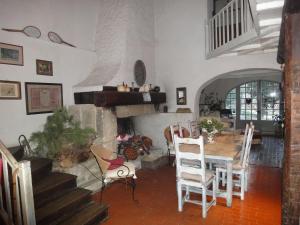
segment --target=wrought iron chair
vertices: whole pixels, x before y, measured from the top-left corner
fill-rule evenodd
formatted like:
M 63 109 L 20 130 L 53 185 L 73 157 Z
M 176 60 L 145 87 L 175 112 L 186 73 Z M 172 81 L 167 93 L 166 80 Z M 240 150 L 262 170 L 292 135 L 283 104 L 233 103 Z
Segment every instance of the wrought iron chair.
M 137 179 L 135 172 L 135 167 L 133 163 L 129 162 L 125 162 L 121 164 L 116 163 L 112 163 L 111 157 L 115 153 L 110 150 L 105 148 L 101 145 L 93 144 L 90 148 L 99 166 L 99 167 L 101 174 L 101 179 L 102 185 L 101 189 L 100 202 L 102 201 L 103 192 L 107 184 L 117 180 L 125 180 L 127 185 L 128 183 L 132 188 L 132 197 L 134 201 L 136 199 L 135 198 L 134 194 L 136 185 L 135 180 L 136 179 Z M 129 183 L 127 180 L 130 179 Z
M 198 139 L 188 138 L 179 138 L 176 134 L 175 137 L 176 163 L 177 184 L 178 206 L 178 211 L 182 211 L 183 206 L 184 202 L 188 202 L 196 204 L 202 205 L 202 216 L 204 219 L 207 215 L 207 212 L 211 206 L 216 205 L 216 181 L 215 177 L 214 172 L 206 169 L 204 157 L 204 149 L 203 138 L 201 135 Z M 197 200 L 193 200 L 189 197 L 191 192 L 196 193 L 202 193 L 202 201 Z M 209 202 L 207 202 L 208 189 L 212 184 L 212 200 Z M 183 198 L 183 190 L 185 190 L 185 195 Z
M 248 130 L 245 147 L 244 153 L 239 160 L 234 161 L 232 175 L 236 175 L 238 176 L 238 180 L 234 181 L 234 185 L 240 187 L 240 191 L 238 192 L 233 192 L 233 195 L 240 196 L 241 200 L 244 200 L 244 196 L 245 192 L 247 189 L 248 178 L 249 160 L 250 151 L 251 147 L 254 128 L 253 124 L 251 127 L 251 124 Z M 216 168 L 217 180 L 217 184 L 219 184 L 219 173 L 226 174 L 226 168 L 222 167 L 218 167 Z M 225 179 L 225 175 L 221 175 L 223 176 L 223 182 Z

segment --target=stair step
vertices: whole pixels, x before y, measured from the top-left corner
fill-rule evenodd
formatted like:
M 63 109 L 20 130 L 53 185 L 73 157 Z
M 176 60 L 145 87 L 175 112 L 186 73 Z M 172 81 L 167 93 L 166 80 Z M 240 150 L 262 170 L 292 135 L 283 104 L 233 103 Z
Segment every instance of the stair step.
M 52 161 L 51 159 L 43 158 L 32 157 L 28 158 L 24 158 L 24 160 L 28 160 L 31 162 L 32 180 L 33 183 L 37 183 L 39 181 L 50 173 L 52 169 Z
M 35 201 L 37 204 L 40 200 L 44 200 L 48 198 L 53 194 L 58 192 L 62 192 L 63 190 L 68 189 L 75 188 L 76 186 L 76 176 L 69 174 L 56 172 L 52 172 L 54 173 L 51 173 L 47 176 L 33 185 L 33 192 Z
M 58 218 L 61 215 L 67 212 L 69 212 L 75 209 L 80 207 L 91 199 L 91 191 L 79 188 L 76 188 L 67 193 L 59 198 L 58 198 L 53 201 L 48 203 L 41 208 L 37 209 L 36 212 L 36 218 L 37 224 L 43 225 L 47 224 L 51 224 L 51 222 Z
M 64 219 L 65 220 L 59 223 L 57 224 L 59 225 L 89 225 L 98 224 L 103 221 L 107 219 L 108 215 L 108 208 L 106 205 L 93 202 L 90 203 L 86 205 L 74 214 L 68 216 L 68 218 Z M 52 223 L 55 224 L 55 223 L 56 222 Z

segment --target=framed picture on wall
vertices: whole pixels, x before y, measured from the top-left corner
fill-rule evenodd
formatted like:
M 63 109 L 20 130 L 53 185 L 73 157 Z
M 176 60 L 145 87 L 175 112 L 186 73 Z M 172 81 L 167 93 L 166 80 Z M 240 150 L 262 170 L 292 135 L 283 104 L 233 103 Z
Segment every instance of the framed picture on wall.
M 46 113 L 52 112 L 59 108 L 63 107 L 63 93 L 62 84 L 58 83 L 43 83 L 25 82 L 26 105 L 26 108 L 27 114 L 31 114 Z
M 177 105 L 185 105 L 187 104 L 186 91 L 186 87 L 179 87 L 181 88 L 177 88 L 176 91 L 177 101 Z
M 53 66 L 51 61 L 49 61 L 37 59 L 36 62 L 36 72 L 38 75 L 42 75 L 53 76 Z
M 5 64 L 18 65 L 23 66 L 23 48 L 22 46 L 12 45 L 13 44 L 0 43 L 0 62 L 1 64 Z
M 0 80 L 0 99 L 21 99 L 21 83 L 17 81 L 8 81 Z

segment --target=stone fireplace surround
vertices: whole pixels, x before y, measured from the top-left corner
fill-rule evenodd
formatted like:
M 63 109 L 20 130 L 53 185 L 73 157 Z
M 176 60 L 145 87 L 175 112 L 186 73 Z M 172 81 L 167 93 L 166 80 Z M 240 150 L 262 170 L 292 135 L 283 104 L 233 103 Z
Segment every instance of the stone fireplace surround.
M 92 104 L 79 104 L 77 105 L 73 105 L 69 107 L 69 113 L 73 115 L 74 119 L 80 122 L 82 128 L 88 127 L 93 128 L 96 132 L 97 139 L 96 137 L 95 143 L 103 145 L 104 148 L 110 149 L 115 152 L 117 151 L 117 142 L 116 138 L 118 134 L 117 131 L 117 118 L 122 118 L 133 117 L 147 114 L 151 114 L 155 113 L 154 104 L 133 105 L 123 106 L 108 107 L 110 108 L 102 107 L 97 107 Z M 58 165 L 54 165 L 54 170 L 69 173 L 77 176 L 77 182 L 78 186 L 86 188 L 95 191 L 99 190 L 101 187 L 101 182 L 94 176 L 101 177 L 97 162 L 93 157 L 87 161 L 76 165 L 71 168 L 62 168 Z M 141 158 L 134 163 L 137 169 L 141 168 Z M 88 168 L 90 172 L 87 170 Z

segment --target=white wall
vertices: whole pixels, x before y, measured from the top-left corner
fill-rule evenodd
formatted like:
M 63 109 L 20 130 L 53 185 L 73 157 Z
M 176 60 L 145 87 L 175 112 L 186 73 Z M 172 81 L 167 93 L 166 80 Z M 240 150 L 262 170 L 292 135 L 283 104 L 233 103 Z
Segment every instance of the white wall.
M 198 104 L 202 86 L 211 79 L 219 75 L 227 72 L 249 68 L 270 68 L 279 69 L 279 65 L 276 64 L 276 53 L 262 54 L 216 58 L 208 60 L 205 59 L 205 27 L 204 27 L 207 11 L 206 0 L 155 0 L 155 37 L 156 41 L 155 50 L 155 71 L 159 81 L 160 79 L 165 86 L 167 94 L 167 102 L 170 111 L 176 111 L 177 106 L 176 103 L 176 87 L 187 87 L 187 107 L 191 108 L 198 116 Z
M 157 149 L 161 149 L 166 155 L 167 151 L 167 147 L 166 142 L 164 135 L 164 132 L 165 128 L 166 128 L 172 124 L 176 124 L 176 123 L 180 122 L 181 125 L 186 128 L 189 129 L 188 125 L 188 121 L 190 121 L 194 119 L 192 113 L 156 113 L 154 114 L 148 114 L 135 117 L 133 117 L 134 127 L 137 134 L 139 134 L 147 136 L 151 138 L 153 143 L 153 147 Z
M 0 28 L 10 28 L 21 29 L 29 25 L 37 26 L 42 32 L 41 39 L 48 41 L 47 32 L 53 31 L 59 34 L 64 40 L 73 44 L 79 48 L 89 50 L 95 50 L 95 44 L 94 39 L 96 30 L 97 16 L 97 11 L 99 7 L 99 0 L 52 0 L 26 0 L 22 1 L 18 0 L 0 0 Z
M 69 105 L 74 104 L 72 87 L 88 74 L 96 61 L 96 53 L 82 49 L 93 49 L 93 35 L 94 23 L 96 18 L 93 14 L 93 5 L 96 1 L 89 0 L 84 2 L 74 1 L 70 5 L 70 0 L 56 1 L 40 1 L 36 0 L 26 1 L 9 0 L 9 1 L 0 0 L 0 27 L 19 28 L 29 25 L 39 26 L 43 33 L 43 37 L 39 39 L 35 39 L 27 37 L 21 33 L 11 33 L 0 30 L 0 42 L 9 43 L 23 46 L 24 56 L 24 66 L 20 66 L 0 64 L 0 80 L 12 80 L 21 82 L 22 96 L 22 100 L 0 100 L 0 138 L 7 147 L 12 146 L 17 144 L 17 139 L 20 134 L 25 134 L 28 138 L 32 132 L 41 129 L 48 114 L 26 115 L 26 111 L 24 82 L 34 82 L 63 83 L 63 100 L 65 105 Z M 53 61 L 53 76 L 42 76 L 36 74 L 36 59 L 41 59 Z M 49 42 L 46 37 L 46 32 L 51 30 L 56 31 L 66 40 L 74 44 L 81 48 L 74 48 Z

